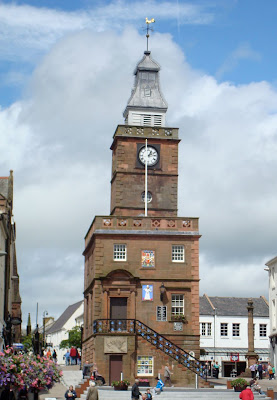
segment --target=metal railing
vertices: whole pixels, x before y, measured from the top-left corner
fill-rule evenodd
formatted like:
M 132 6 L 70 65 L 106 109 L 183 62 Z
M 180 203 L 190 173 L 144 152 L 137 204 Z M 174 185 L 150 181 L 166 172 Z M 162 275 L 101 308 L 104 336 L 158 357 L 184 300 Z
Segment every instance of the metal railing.
M 140 321 L 135 319 L 98 319 L 93 322 L 93 333 L 96 334 L 134 334 L 138 335 L 175 360 L 181 365 L 187 368 L 202 378 L 207 380 L 207 376 L 201 362 L 189 353 L 172 342 Z

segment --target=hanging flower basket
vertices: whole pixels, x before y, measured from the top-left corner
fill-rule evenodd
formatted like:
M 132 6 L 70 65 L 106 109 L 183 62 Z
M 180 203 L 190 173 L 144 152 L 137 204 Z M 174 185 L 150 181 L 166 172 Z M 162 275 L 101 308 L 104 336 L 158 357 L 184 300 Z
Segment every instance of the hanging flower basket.
M 9 384 L 12 388 L 21 388 L 25 386 L 29 389 L 36 391 L 51 388 L 55 382 L 59 382 L 63 371 L 59 371 L 54 361 L 48 359 L 44 357 L 26 354 L 14 354 L 12 346 L 0 352 L 0 387 L 5 386 Z

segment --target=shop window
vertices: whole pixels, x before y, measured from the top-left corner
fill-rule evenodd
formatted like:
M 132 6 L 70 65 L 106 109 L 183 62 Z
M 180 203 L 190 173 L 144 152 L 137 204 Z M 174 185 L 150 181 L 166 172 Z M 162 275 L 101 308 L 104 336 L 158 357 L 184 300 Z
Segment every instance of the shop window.
M 140 376 L 153 376 L 154 370 L 154 363 L 153 356 L 138 356 L 137 359 L 137 375 Z

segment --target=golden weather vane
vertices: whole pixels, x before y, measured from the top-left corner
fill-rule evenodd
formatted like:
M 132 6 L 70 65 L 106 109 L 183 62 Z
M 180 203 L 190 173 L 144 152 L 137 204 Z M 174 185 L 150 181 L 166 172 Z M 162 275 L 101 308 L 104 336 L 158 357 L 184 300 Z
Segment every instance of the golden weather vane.
M 149 27 L 150 24 L 155 22 L 155 19 L 153 18 L 149 20 L 148 19 L 146 16 L 145 21 L 147 26 L 146 29 L 147 46 L 147 52 L 148 50 L 148 40 L 150 35 L 149 34 L 149 30 L 150 30 L 154 31 L 152 30 L 154 29 Z

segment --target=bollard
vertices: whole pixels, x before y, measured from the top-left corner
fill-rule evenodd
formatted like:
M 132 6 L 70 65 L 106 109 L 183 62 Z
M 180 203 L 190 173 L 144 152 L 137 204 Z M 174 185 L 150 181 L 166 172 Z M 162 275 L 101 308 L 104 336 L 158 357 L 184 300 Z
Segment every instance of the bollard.
M 231 385 L 232 380 L 230 379 L 228 379 L 227 382 L 227 389 L 233 389 Z
M 270 399 L 274 400 L 274 391 L 272 387 L 268 387 L 266 393 L 267 397 L 272 398 Z

